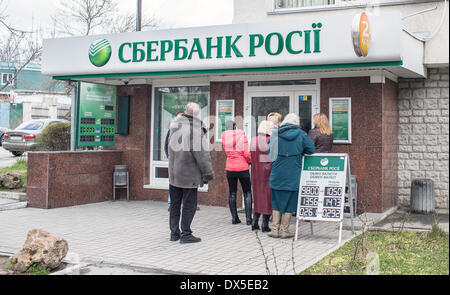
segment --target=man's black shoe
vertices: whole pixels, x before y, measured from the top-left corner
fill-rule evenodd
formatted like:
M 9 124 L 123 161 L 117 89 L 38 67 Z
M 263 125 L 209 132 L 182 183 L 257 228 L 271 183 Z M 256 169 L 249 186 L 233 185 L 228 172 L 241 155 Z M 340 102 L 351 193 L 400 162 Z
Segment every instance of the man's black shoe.
M 201 238 L 198 238 L 192 235 L 186 237 L 182 237 L 180 240 L 180 243 L 193 243 L 200 242 L 201 240 Z
M 178 241 L 180 239 L 180 235 L 175 235 L 171 234 L 170 237 L 170 241 Z

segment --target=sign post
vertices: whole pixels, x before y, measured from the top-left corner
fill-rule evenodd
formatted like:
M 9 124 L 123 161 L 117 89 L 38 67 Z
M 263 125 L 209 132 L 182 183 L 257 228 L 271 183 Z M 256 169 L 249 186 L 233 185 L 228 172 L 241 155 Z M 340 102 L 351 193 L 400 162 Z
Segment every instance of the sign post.
M 310 221 L 311 227 L 311 233 L 313 233 L 313 228 L 312 221 L 326 221 L 339 222 L 339 239 L 338 243 L 340 244 L 342 239 L 342 228 L 344 213 L 345 194 L 346 188 L 348 185 L 349 193 L 350 213 L 353 233 L 354 232 L 353 223 L 353 206 L 349 159 L 347 154 L 318 153 L 311 155 L 304 155 L 303 161 L 298 200 L 296 229 L 295 240 L 298 239 L 299 220 L 305 220 Z

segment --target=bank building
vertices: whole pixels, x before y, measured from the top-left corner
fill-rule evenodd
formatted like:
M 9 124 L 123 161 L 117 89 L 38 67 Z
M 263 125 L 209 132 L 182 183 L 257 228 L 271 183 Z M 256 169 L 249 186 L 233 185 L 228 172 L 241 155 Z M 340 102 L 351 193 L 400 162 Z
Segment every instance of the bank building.
M 357 212 L 385 212 L 397 206 L 408 206 L 412 179 L 427 178 L 434 180 L 437 208 L 448 208 L 448 100 L 448 1 L 416 0 L 347 1 L 341 0 L 234 0 L 233 24 L 146 31 L 44 40 L 42 73 L 58 80 L 70 81 L 77 87 L 73 98 L 76 108 L 76 143 L 79 147 L 103 142 L 104 150 L 49 153 L 29 153 L 30 169 L 27 190 L 29 205 L 42 208 L 51 208 L 112 200 L 112 174 L 115 165 L 126 165 L 129 172 L 130 200 L 168 201 L 168 162 L 164 152 L 164 142 L 170 121 L 191 101 L 200 104 L 202 119 L 208 127 L 215 178 L 199 190 L 199 205 L 227 206 L 228 200 L 225 166 L 226 156 L 222 150 L 221 136 L 226 118 L 234 118 L 239 129 L 243 129 L 249 139 L 256 135 L 258 124 L 269 112 L 295 113 L 300 116 L 302 128 L 306 131 L 313 128 L 312 115 L 324 112 L 330 119 L 334 133 L 333 153 L 348 153 L 350 160 L 351 174 L 355 176 L 357 187 Z M 98 112 L 89 109 L 89 105 L 97 105 Z

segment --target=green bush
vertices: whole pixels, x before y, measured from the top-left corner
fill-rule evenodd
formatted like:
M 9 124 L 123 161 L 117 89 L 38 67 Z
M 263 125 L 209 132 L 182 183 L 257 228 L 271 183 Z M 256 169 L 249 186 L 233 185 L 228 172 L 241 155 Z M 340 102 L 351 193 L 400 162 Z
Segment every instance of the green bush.
M 70 150 L 71 125 L 70 123 L 56 123 L 47 126 L 40 134 L 37 139 L 38 146 L 38 150 L 45 151 L 61 151 Z

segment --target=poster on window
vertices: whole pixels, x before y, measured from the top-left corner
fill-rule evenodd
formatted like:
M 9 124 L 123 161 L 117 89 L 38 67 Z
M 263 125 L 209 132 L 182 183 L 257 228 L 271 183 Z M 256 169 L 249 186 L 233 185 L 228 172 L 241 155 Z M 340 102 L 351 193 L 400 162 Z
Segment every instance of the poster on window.
M 229 119 L 234 121 L 234 100 L 217 100 L 216 103 L 216 141 L 221 141 L 222 132 L 226 131 L 226 123 Z
M 194 102 L 200 105 L 201 110 L 200 117 L 206 126 L 207 122 L 204 121 L 208 116 L 209 111 L 208 110 L 208 93 L 164 93 L 162 96 L 161 126 L 160 138 L 160 142 L 164 144 L 166 136 L 170 126 L 171 121 L 184 112 L 186 105 L 190 102 Z M 161 161 L 167 160 L 165 153 L 161 153 Z
M 334 139 L 334 143 L 351 143 L 351 100 L 350 96 L 345 98 L 330 98 L 329 105 L 329 113 L 330 123 L 333 133 Z

